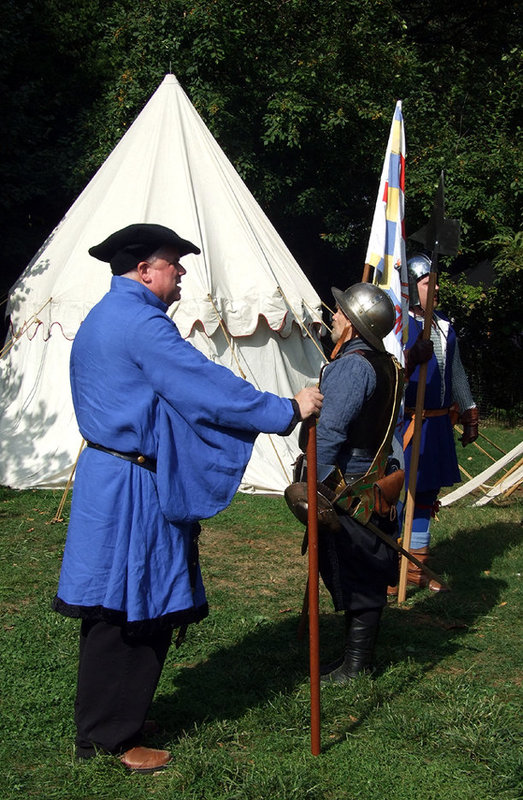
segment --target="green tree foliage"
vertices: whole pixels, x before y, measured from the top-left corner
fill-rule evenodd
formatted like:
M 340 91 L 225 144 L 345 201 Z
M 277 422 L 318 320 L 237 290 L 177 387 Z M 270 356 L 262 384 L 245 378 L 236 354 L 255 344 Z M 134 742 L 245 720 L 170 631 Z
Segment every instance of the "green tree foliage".
M 454 321 L 460 340 L 460 348 L 477 401 L 485 412 L 490 412 L 500 409 L 505 409 L 504 419 L 515 425 L 523 416 L 523 404 L 521 394 L 521 375 L 523 371 L 523 340 L 520 309 L 523 292 L 523 233 L 503 229 L 495 237 L 495 242 L 484 242 L 485 250 L 497 249 L 497 255 L 493 261 L 494 279 L 489 286 L 467 284 L 463 277 L 456 281 L 444 275 L 440 279 L 442 300 L 446 310 Z
M 5 0 L 0 9 L 0 113 L 2 121 L 2 144 L 0 162 L 0 222 L 2 229 L 2 291 L 7 288 L 7 279 L 13 279 L 67 208 L 72 197 L 68 180 L 76 162 L 84 158 L 84 153 L 78 149 L 75 134 L 80 113 L 92 104 L 99 90 L 99 84 L 104 74 L 103 65 L 94 58 L 88 57 L 95 20 L 100 13 L 101 0 L 78 0 L 73 4 L 60 0 Z
M 464 251 L 478 257 L 482 241 L 492 238 L 502 225 L 518 230 L 521 224 L 522 171 L 521 150 L 521 129 L 518 124 L 518 110 L 521 106 L 521 21 L 516 4 L 484 1 L 458 4 L 445 0 L 429 4 L 415 2 L 406 4 L 405 15 L 410 17 L 410 36 L 416 44 L 419 60 L 419 102 L 413 85 L 411 116 L 426 117 L 425 124 L 414 123 L 409 129 L 410 151 L 413 158 L 409 159 L 409 205 L 416 214 L 419 204 L 426 215 L 430 205 L 429 185 L 436 183 L 435 165 L 445 169 L 449 213 L 461 220 Z

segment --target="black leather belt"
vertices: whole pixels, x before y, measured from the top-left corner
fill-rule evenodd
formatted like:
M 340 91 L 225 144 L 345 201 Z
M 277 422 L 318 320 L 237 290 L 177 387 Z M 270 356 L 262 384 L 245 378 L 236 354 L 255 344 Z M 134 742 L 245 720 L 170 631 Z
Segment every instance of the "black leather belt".
M 127 461 L 129 461 L 152 472 L 156 472 L 157 464 L 156 460 L 138 453 L 125 453 L 107 448 L 99 444 L 88 441 L 86 446 L 109 454 Z

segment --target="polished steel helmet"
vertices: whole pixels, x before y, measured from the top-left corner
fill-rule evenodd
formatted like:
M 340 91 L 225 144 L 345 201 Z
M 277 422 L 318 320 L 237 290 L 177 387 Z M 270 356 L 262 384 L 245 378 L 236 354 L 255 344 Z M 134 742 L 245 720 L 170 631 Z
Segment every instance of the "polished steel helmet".
M 430 273 L 431 269 L 431 261 L 428 256 L 421 254 L 416 254 L 409 259 L 407 263 L 407 267 L 409 287 L 409 303 L 410 307 L 414 308 L 420 304 L 419 295 L 417 287 L 417 283 L 421 278 Z
M 388 294 L 379 287 L 369 283 L 359 283 L 353 285 L 343 292 L 335 287 L 331 289 L 334 297 L 340 309 L 350 321 L 362 338 L 381 351 L 385 350 L 382 339 L 392 330 L 395 320 L 395 310 L 394 305 Z

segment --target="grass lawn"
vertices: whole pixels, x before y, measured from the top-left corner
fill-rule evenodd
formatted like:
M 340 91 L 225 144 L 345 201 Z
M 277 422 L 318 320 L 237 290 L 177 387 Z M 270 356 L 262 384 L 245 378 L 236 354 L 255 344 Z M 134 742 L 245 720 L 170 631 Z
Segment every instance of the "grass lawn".
M 238 495 L 226 511 L 202 525 L 201 558 L 211 611 L 209 619 L 189 628 L 186 644 L 170 651 L 151 713 L 163 728 L 150 745 L 170 748 L 175 761 L 169 770 L 155 775 L 128 775 L 115 759 L 102 756 L 85 764 L 75 763 L 73 722 L 78 624 L 51 611 L 65 539 L 68 505 L 62 523 L 51 524 L 62 494 L 58 492 L 0 489 L 1 581 L 0 604 L 2 631 L 0 648 L 2 761 L 0 773 L 0 799 L 118 800 L 167 799 L 295 800 L 520 800 L 523 795 L 522 746 L 521 628 L 523 555 L 520 492 L 501 502 L 473 509 L 470 496 L 441 511 L 433 529 L 433 568 L 448 579 L 453 592 L 437 595 L 410 589 L 404 605 L 390 604 L 385 610 L 376 654 L 377 672 L 373 679 L 363 676 L 346 686 L 321 689 L 321 756 L 310 755 L 308 660 L 307 640 L 299 641 L 296 635 L 308 563 L 299 553 L 303 531 L 280 498 Z M 331 611 L 330 599 L 322 587 L 320 599 L 320 633 L 322 658 L 336 657 L 340 648 L 343 619 Z M 475 475 L 489 457 L 469 447 L 458 452 L 461 463 Z M 521 431 L 485 430 L 506 451 L 521 439 Z

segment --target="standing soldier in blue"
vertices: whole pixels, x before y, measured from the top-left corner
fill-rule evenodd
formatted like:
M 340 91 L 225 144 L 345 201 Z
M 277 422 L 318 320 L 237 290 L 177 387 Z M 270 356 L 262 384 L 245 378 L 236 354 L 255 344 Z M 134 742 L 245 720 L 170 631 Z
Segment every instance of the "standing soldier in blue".
M 434 310 L 429 341 L 421 341 L 421 335 L 426 305 L 431 261 L 426 255 L 416 254 L 408 260 L 409 298 L 409 332 L 405 360 L 405 370 L 408 381 L 405 394 L 404 442 L 405 452 L 406 488 L 409 483 L 409 471 L 412 446 L 413 417 L 416 400 L 420 363 L 428 362 L 421 442 L 410 550 L 424 564 L 429 557 L 430 523 L 437 509 L 437 499 L 441 488 L 461 481 L 454 442 L 453 423 L 458 417 L 463 426 L 462 446 L 472 443 L 478 437 L 478 413 L 460 357 L 457 336 L 449 320 L 440 312 Z M 441 584 L 425 575 L 420 568 L 409 562 L 407 577 L 407 583 L 439 592 L 442 588 Z M 435 285 L 434 308 L 437 303 L 439 286 Z M 390 587 L 389 594 L 397 594 L 397 588 Z
M 340 346 L 336 357 L 322 369 L 320 384 L 323 399 L 322 412 L 317 428 L 317 465 L 320 491 L 326 492 L 329 500 L 336 495 L 346 494 L 346 500 L 332 507 L 332 516 L 320 518 L 318 528 L 318 557 L 320 574 L 332 598 L 335 611 L 344 611 L 345 632 L 341 657 L 321 670 L 323 683 L 346 683 L 360 674 L 372 671 L 374 650 L 383 609 L 387 602 L 387 585 L 397 578 L 398 559 L 395 550 L 374 532 L 381 532 L 395 544 L 398 534 L 395 504 L 403 484 L 403 473 L 392 453 L 392 435 L 396 425 L 403 385 L 400 365 L 385 350 L 383 339 L 393 328 L 395 317 L 394 304 L 383 290 L 369 283 L 358 283 L 343 291 L 332 287 L 337 309 L 332 318 L 332 342 Z M 286 494 L 291 509 L 300 520 L 300 490 L 294 491 L 291 485 Z M 304 486 L 303 465 L 298 461 L 295 487 Z M 386 509 L 382 490 L 386 483 L 390 486 Z
M 291 399 L 260 391 L 228 370 L 210 361 L 182 338 L 166 311 L 180 296 L 180 281 L 186 271 L 179 259 L 200 249 L 168 228 L 154 224 L 136 224 L 118 231 L 89 251 L 92 256 L 111 265 L 113 275 L 110 290 L 90 312 L 78 330 L 72 349 L 70 369 L 73 400 L 79 428 L 87 444 L 78 464 L 63 562 L 54 608 L 62 614 L 81 619 L 79 668 L 75 711 L 77 756 L 86 759 L 100 751 L 117 755 L 126 767 L 140 773 L 161 769 L 170 761 L 170 752 L 141 746 L 143 728 L 174 630 L 202 620 L 209 613 L 198 562 L 198 520 L 209 517 L 226 507 L 237 489 L 258 432 L 287 435 L 301 419 L 320 412 L 322 397 L 317 387 L 305 388 Z

